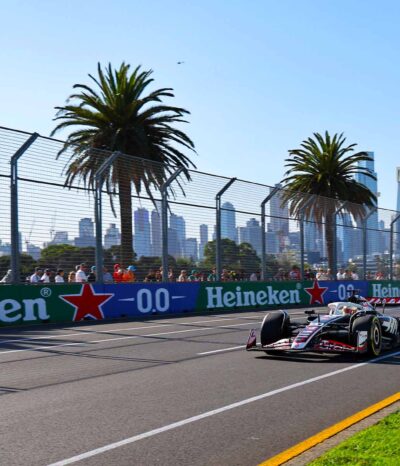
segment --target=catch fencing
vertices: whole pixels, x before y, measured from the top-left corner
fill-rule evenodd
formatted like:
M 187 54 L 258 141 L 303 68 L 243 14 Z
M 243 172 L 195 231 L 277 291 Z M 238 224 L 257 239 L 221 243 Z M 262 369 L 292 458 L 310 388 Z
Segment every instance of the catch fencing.
M 36 267 L 50 270 L 51 281 L 57 269 L 64 269 L 64 279 L 82 262 L 95 271 L 104 269 L 112 274 L 117 263 L 122 270 L 130 267 L 138 281 L 176 281 L 182 272 L 194 280 L 278 280 L 315 278 L 328 279 L 347 270 L 346 279 L 395 278 L 400 275 L 398 260 L 400 256 L 399 212 L 380 208 L 368 209 L 356 204 L 300 193 L 291 193 L 278 186 L 272 186 L 210 174 L 173 165 L 162 165 L 150 160 L 110 151 L 89 148 L 83 154 L 59 140 L 21 131 L 0 127 L 0 217 L 0 279 L 10 268 L 13 283 L 25 282 Z M 95 273 L 97 282 L 110 281 L 109 275 Z

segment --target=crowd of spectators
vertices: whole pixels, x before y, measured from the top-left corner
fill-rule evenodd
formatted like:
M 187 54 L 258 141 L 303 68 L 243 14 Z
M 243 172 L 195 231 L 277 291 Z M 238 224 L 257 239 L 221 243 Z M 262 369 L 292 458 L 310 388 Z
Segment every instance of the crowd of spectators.
M 88 283 L 97 281 L 97 272 L 95 266 L 89 267 L 85 263 L 81 263 L 73 270 L 66 272 L 62 269 L 53 270 L 36 267 L 31 275 L 26 278 L 26 282 L 32 284 L 61 283 Z M 168 282 L 211 282 L 216 281 L 216 268 L 207 271 L 194 269 L 190 270 L 183 269 L 175 273 L 172 267 L 168 269 Z M 335 278 L 330 269 L 319 268 L 315 269 L 306 268 L 302 277 L 306 280 L 360 280 L 359 274 L 354 270 L 339 268 Z M 118 264 L 114 264 L 112 273 L 104 266 L 103 271 L 103 283 L 132 283 L 138 281 L 135 265 L 131 265 L 125 268 Z M 258 281 L 262 278 L 259 270 L 247 274 L 244 270 L 236 271 L 223 268 L 220 281 L 230 282 L 235 281 Z M 282 268 L 278 269 L 277 273 L 267 281 L 286 281 L 301 280 L 300 268 L 294 264 L 290 270 L 286 271 Z M 149 282 L 163 282 L 163 271 L 160 267 L 150 270 L 140 281 Z M 376 272 L 375 274 L 367 273 L 367 280 L 381 280 L 387 278 L 383 272 Z M 0 284 L 12 283 L 12 271 L 8 270 L 4 277 L 0 280 Z

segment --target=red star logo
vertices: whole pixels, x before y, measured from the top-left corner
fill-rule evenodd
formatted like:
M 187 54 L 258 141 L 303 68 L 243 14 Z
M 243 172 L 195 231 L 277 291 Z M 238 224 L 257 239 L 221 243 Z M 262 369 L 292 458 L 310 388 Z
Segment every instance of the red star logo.
M 104 316 L 101 306 L 115 295 L 113 294 L 106 294 L 102 293 L 96 294 L 90 284 L 83 284 L 81 288 L 80 294 L 74 295 L 60 295 L 59 297 L 70 304 L 74 306 L 75 310 L 73 321 L 78 321 L 82 320 L 89 315 L 98 320 L 102 320 Z
M 323 296 L 324 294 L 328 289 L 328 287 L 319 287 L 317 280 L 315 280 L 312 288 L 304 288 L 304 292 L 305 290 L 310 296 L 310 305 L 317 303 L 322 304 L 324 304 Z

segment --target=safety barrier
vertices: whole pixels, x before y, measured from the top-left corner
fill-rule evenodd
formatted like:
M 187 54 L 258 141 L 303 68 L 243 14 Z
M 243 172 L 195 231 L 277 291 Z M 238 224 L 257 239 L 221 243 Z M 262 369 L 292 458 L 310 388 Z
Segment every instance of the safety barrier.
M 333 301 L 345 300 L 354 288 L 361 295 L 371 298 L 400 298 L 400 281 L 283 281 L 279 282 L 212 282 L 190 283 L 114 284 L 38 285 L 5 285 L 0 287 L 0 326 L 15 325 L 26 325 L 53 322 L 78 322 L 84 320 L 100 320 L 130 318 L 146 318 L 168 314 L 181 314 L 187 312 L 204 312 L 246 310 L 258 310 L 282 307 L 303 307 L 323 305 Z

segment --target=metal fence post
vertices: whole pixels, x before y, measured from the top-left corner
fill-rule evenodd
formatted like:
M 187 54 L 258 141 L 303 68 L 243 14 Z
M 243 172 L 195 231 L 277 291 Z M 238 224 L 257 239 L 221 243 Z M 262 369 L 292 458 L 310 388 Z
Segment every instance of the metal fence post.
M 11 259 L 12 281 L 13 285 L 19 283 L 20 279 L 20 250 L 19 246 L 20 242 L 19 233 L 19 223 L 18 200 L 18 161 L 19 159 L 40 135 L 35 132 L 30 136 L 11 158 L 11 214 Z
M 172 182 L 184 171 L 184 167 L 179 167 L 163 184 L 160 189 L 162 201 L 161 205 L 162 243 L 162 278 L 163 282 L 168 282 L 168 189 Z
M 238 179 L 235 177 L 229 180 L 225 185 L 217 194 L 215 198 L 216 202 L 216 277 L 217 281 L 221 279 L 222 271 L 222 258 L 221 235 L 221 198 L 223 193 L 227 191 L 227 189 Z
M 362 221 L 363 235 L 363 274 L 364 280 L 366 280 L 367 274 L 367 244 L 367 222 L 370 216 L 377 211 L 377 207 L 373 207 L 370 211 Z
M 333 268 L 332 273 L 334 280 L 337 280 L 337 216 L 342 209 L 347 205 L 348 201 L 344 201 L 335 211 L 333 215 L 334 215 L 334 222 L 333 229 L 334 227 L 333 244 Z
M 299 216 L 300 228 L 300 277 L 302 281 L 304 278 L 304 212 L 307 207 L 313 202 L 316 196 L 315 195 L 311 195 L 311 197 L 306 201 L 302 207 L 301 207 Z
M 114 162 L 121 154 L 121 152 L 113 152 L 101 165 L 95 173 L 95 213 L 96 249 L 95 254 L 96 276 L 96 283 L 103 284 L 103 253 L 102 230 L 102 189 L 104 181 L 103 174 Z
M 265 215 L 266 205 L 275 195 L 281 189 L 277 187 L 274 187 L 268 196 L 262 201 L 261 206 L 261 247 L 262 261 L 261 276 L 261 280 L 266 280 L 266 241 L 265 234 L 266 236 L 265 219 Z
M 391 221 L 390 228 L 390 249 L 389 266 L 390 276 L 389 274 L 391 281 L 393 278 L 393 256 L 394 252 L 393 247 L 393 240 L 394 226 L 400 217 L 400 213 L 397 213 L 396 217 Z

